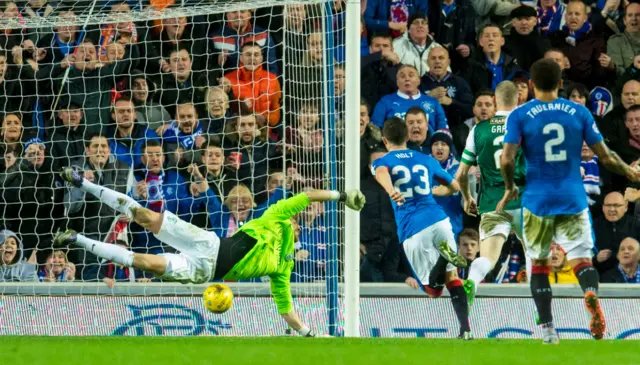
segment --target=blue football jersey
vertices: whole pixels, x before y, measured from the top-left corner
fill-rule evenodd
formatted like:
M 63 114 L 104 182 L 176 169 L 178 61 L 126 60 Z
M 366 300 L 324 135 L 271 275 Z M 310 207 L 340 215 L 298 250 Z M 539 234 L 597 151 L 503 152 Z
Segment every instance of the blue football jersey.
M 576 214 L 588 207 L 587 199 L 580 170 L 581 160 L 581 151 L 583 140 L 590 146 L 603 140 L 591 113 L 583 106 L 560 97 L 552 102 L 544 102 L 537 100 L 530 101 L 514 110 L 507 119 L 506 134 L 503 143 L 521 144 L 527 164 L 526 183 L 522 199 L 522 205 L 534 214 L 540 216 Z
M 453 177 L 445 171 L 433 157 L 409 149 L 390 152 L 373 162 L 374 173 L 378 167 L 387 167 L 395 190 L 403 194 L 406 202 L 400 206 L 392 201 L 398 229 L 399 242 L 403 242 L 415 234 L 448 217 L 431 193 L 431 188 L 434 184 L 434 179 L 438 179 L 439 184 L 447 185 L 452 182 Z

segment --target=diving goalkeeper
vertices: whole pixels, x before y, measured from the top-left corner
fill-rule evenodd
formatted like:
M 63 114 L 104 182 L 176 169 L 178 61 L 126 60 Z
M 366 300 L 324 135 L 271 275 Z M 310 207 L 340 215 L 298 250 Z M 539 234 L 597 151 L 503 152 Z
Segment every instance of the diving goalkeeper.
M 56 234 L 53 241 L 55 246 L 72 244 L 83 248 L 100 257 L 122 265 L 150 272 L 163 280 L 197 284 L 217 280 L 238 280 L 270 276 L 271 291 L 279 312 L 291 328 L 303 336 L 314 337 L 315 333 L 301 321 L 294 310 L 290 286 L 290 278 L 294 265 L 294 240 L 297 223 L 292 223 L 293 218 L 312 202 L 333 200 L 343 202 L 351 209 L 361 210 L 366 200 L 360 191 L 354 190 L 343 192 L 319 190 L 302 193 L 288 199 L 280 201 L 266 210 L 262 217 L 248 222 L 230 238 L 220 238 L 214 233 L 199 228 L 180 219 L 170 212 L 158 213 L 145 208 L 128 196 L 90 182 L 82 177 L 81 173 L 67 167 L 60 173 L 63 180 L 99 198 L 103 203 L 124 214 L 147 230 L 151 231 L 159 240 L 177 249 L 179 254 L 168 253 L 157 255 L 134 253 L 116 245 L 96 241 L 70 230 Z M 205 178 L 200 184 L 199 189 L 209 189 Z

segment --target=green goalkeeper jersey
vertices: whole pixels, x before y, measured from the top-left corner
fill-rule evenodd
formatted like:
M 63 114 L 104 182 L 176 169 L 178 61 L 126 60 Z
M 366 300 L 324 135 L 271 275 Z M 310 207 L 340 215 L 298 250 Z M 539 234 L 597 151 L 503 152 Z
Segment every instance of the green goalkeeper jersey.
M 505 134 L 506 122 L 509 112 L 498 112 L 494 117 L 488 120 L 481 121 L 474 126 L 467 139 L 461 160 L 468 165 L 477 165 L 481 173 L 481 190 L 478 206 L 480 214 L 494 211 L 498 202 L 503 198 L 505 190 L 504 183 L 500 168 L 500 159 L 502 152 L 502 145 Z M 516 156 L 516 165 L 515 180 L 522 193 L 526 171 L 526 163 L 521 150 L 519 149 Z M 508 210 L 520 208 L 520 197 L 508 204 L 506 208 Z
M 282 200 L 268 208 L 262 217 L 248 222 L 240 230 L 256 240 L 256 244 L 222 279 L 235 281 L 269 276 L 271 284 L 271 291 L 280 314 L 289 313 L 293 309 L 290 285 L 290 279 L 294 264 L 294 255 L 295 233 L 290 220 L 309 205 L 310 201 L 306 194 L 302 193 L 288 199 Z

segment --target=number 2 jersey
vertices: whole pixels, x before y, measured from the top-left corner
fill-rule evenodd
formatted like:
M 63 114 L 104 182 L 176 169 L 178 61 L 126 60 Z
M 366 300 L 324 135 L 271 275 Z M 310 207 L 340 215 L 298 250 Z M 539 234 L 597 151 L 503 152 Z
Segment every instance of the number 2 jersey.
M 387 167 L 395 190 L 401 193 L 405 199 L 404 205 L 399 206 L 392 200 L 398 231 L 399 242 L 404 242 L 405 240 L 438 222 L 447 218 L 445 212 L 435 200 L 431 193 L 431 188 L 433 184 L 433 179 L 438 179 L 439 184 L 448 185 L 452 182 L 453 177 L 445 171 L 433 157 L 411 150 L 402 150 L 392 151 L 373 162 L 373 172 L 379 167 Z
M 500 170 L 500 158 L 502 153 L 506 122 L 510 112 L 497 112 L 495 116 L 488 120 L 481 121 L 474 126 L 467 139 L 461 161 L 468 165 L 476 165 L 480 168 L 481 176 L 481 188 L 479 202 L 479 213 L 494 212 L 497 204 L 503 197 L 505 190 L 504 180 Z M 526 162 L 520 149 L 516 156 L 516 166 L 515 179 L 516 185 L 522 189 L 524 185 L 525 169 Z M 520 198 L 510 202 L 505 209 L 509 210 L 520 208 Z
M 524 104 L 513 111 L 508 118 L 504 143 L 520 144 L 527 162 L 526 177 L 526 186 L 522 199 L 522 205 L 537 216 L 566 215 L 579 213 L 588 207 L 580 169 L 583 139 L 590 146 L 602 141 L 603 139 L 590 112 L 583 106 L 563 98 L 559 98 L 551 102 L 545 102 L 535 99 Z

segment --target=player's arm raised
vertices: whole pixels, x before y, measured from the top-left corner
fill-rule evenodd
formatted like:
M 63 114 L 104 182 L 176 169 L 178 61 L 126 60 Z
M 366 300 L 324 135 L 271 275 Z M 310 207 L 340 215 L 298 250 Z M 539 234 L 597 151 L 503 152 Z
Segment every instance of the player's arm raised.
M 608 148 L 604 142 L 600 140 L 600 142 L 590 145 L 590 147 L 594 153 L 598 156 L 599 161 L 610 171 L 626 177 L 630 180 L 635 182 L 640 181 L 640 169 L 632 167 L 623 161 L 618 154 Z
M 516 164 L 515 157 L 519 148 L 519 144 L 509 143 L 503 143 L 503 150 L 500 162 L 501 171 L 505 184 L 505 193 L 502 200 L 497 204 L 496 209 L 497 213 L 503 211 L 507 204 L 518 196 L 518 190 L 514 180 Z
M 395 190 L 387 167 L 385 166 L 380 166 L 375 169 L 375 176 L 376 180 L 383 188 L 391 198 L 395 202 L 399 205 L 403 204 L 405 200 L 401 193 Z

